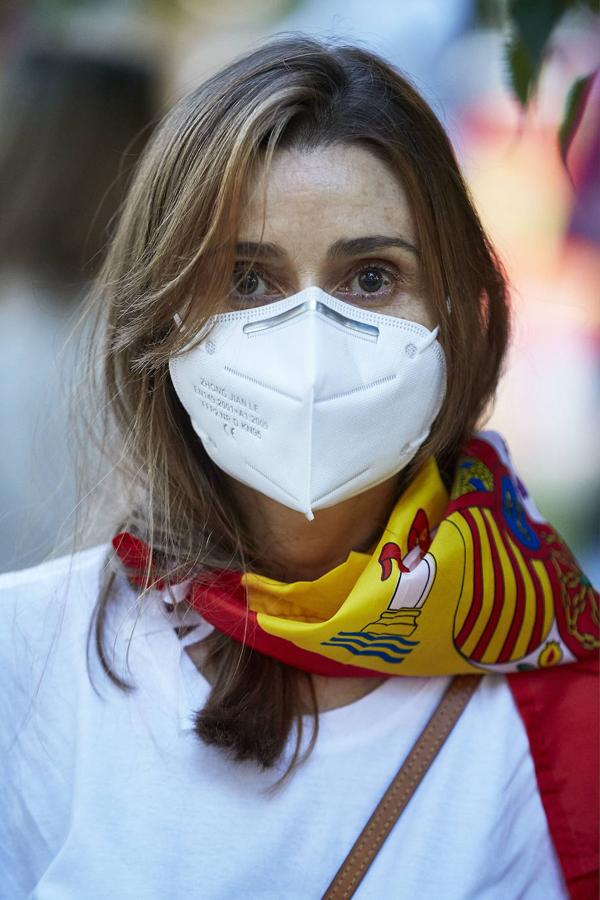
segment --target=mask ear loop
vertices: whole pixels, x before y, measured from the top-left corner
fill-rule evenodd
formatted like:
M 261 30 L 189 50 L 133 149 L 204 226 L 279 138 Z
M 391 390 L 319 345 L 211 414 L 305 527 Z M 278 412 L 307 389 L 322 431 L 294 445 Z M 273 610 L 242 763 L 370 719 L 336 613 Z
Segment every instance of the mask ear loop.
M 186 329 L 183 325 L 182 320 L 179 314 L 178 313 L 174 313 L 173 318 L 178 328 L 181 332 L 185 332 Z
M 422 342 L 420 342 L 418 346 L 418 350 L 419 354 L 423 353 L 426 350 L 435 342 L 440 331 L 439 326 L 435 326 L 435 327 L 426 338 L 424 338 Z
M 436 340 L 439 334 L 440 329 L 438 325 L 432 330 L 428 336 L 420 343 L 419 348 L 419 353 L 423 352 L 430 347 L 432 343 Z M 452 304 L 448 295 L 446 298 L 446 305 L 449 314 L 452 310 Z

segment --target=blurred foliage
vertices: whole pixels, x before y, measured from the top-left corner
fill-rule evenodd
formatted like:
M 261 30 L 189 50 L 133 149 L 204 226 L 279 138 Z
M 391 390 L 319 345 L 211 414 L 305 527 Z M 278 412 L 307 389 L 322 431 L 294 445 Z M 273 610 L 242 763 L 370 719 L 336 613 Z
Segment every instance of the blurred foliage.
M 510 86 L 522 107 L 526 107 L 534 96 L 541 70 L 551 44 L 551 39 L 557 27 L 568 13 L 588 13 L 595 17 L 600 13 L 600 0 L 475 0 L 475 15 L 477 23 L 483 27 L 503 29 L 508 35 L 505 50 Z M 568 93 L 558 136 L 561 157 L 565 163 L 568 151 L 583 115 L 594 79 L 600 71 L 599 67 L 574 81 Z
M 567 12 L 580 10 L 586 8 L 593 13 L 600 13 L 600 0 L 509 0 L 506 11 L 510 33 L 506 50 L 512 87 L 521 104 L 525 105 L 534 91 L 536 84 L 552 33 Z
M 569 147 L 583 115 L 588 97 L 591 92 L 593 82 L 598 73 L 598 70 L 576 80 L 572 85 L 567 96 L 563 118 L 559 131 L 559 144 L 561 156 L 565 165 Z

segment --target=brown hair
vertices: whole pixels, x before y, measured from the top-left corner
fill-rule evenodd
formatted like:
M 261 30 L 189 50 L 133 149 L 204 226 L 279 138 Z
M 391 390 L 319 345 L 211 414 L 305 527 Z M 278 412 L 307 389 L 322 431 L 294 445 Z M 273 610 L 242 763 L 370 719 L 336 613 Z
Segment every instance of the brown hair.
M 458 449 L 476 426 L 494 392 L 507 342 L 508 312 L 504 274 L 470 200 L 446 133 L 425 101 L 394 67 L 368 50 L 294 34 L 277 37 L 230 64 L 177 103 L 165 117 L 145 150 L 94 294 L 105 313 L 104 379 L 108 407 L 122 438 L 118 459 L 130 486 L 128 514 L 121 526 L 139 534 L 165 563 L 162 575 L 172 576 L 191 571 L 249 567 L 259 555 L 221 472 L 205 454 L 175 393 L 168 374 L 168 358 L 182 349 L 185 339 L 173 326 L 173 312 L 184 310 L 187 334 L 199 332 L 230 290 L 241 197 L 259 162 L 267 168 L 274 152 L 286 148 L 309 149 L 333 143 L 360 145 L 379 155 L 397 173 L 411 204 L 421 258 L 423 290 L 435 309 L 447 362 L 448 393 L 430 436 L 411 465 L 409 475 L 433 452 L 446 478 L 451 474 Z M 297 763 L 301 737 L 300 681 L 304 678 L 312 692 L 313 746 L 319 723 L 311 677 L 214 632 L 204 640 L 213 687 L 205 707 L 194 715 L 197 736 L 228 751 L 236 759 L 250 759 L 270 768 L 281 756 L 294 723 L 298 725 L 296 749 L 286 776 Z M 105 587 L 93 616 L 96 649 L 108 677 L 125 691 L 131 687 L 110 667 L 103 640 L 109 604 L 116 596 L 113 577 Z

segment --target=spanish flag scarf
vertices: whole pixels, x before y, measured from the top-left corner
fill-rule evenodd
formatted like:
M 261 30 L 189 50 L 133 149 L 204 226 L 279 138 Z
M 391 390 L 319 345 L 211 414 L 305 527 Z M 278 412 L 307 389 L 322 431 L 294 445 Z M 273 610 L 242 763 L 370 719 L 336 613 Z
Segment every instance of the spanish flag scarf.
M 217 572 L 190 582 L 187 600 L 217 630 L 291 666 L 325 676 L 443 675 L 478 672 L 512 673 L 576 662 L 594 655 L 599 647 L 599 597 L 554 529 L 543 520 L 513 468 L 506 445 L 497 433 L 483 432 L 473 436 L 460 457 L 449 497 L 433 458 L 420 471 L 396 504 L 374 553 L 351 552 L 346 561 L 315 581 L 284 584 L 255 573 Z M 132 534 L 120 533 L 112 543 L 134 583 L 141 584 L 152 567 L 150 548 Z

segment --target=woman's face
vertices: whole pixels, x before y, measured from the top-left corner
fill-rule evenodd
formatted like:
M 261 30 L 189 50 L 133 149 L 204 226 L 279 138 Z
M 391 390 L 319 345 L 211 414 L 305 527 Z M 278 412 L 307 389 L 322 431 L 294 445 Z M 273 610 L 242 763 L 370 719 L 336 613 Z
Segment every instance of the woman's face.
M 366 149 L 356 146 L 333 145 L 308 152 L 286 150 L 275 153 L 266 181 L 260 178 L 244 199 L 236 251 L 236 261 L 229 307 L 236 309 L 267 304 L 292 295 L 310 286 L 316 286 L 346 302 L 378 313 L 410 319 L 432 329 L 435 323 L 430 306 L 421 294 L 419 256 L 415 242 L 413 221 L 406 196 L 401 185 L 384 163 Z

